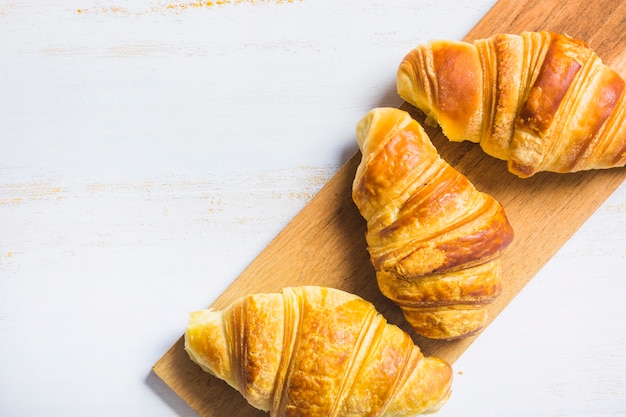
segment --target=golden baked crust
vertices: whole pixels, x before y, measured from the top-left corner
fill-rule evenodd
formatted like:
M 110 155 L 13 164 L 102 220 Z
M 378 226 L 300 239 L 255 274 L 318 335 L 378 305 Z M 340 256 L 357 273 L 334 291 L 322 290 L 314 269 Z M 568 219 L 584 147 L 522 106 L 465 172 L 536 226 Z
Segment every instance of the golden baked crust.
M 451 41 L 436 41 L 417 47 L 408 53 L 399 66 L 397 77 L 398 94 L 405 100 L 423 111 L 441 126 L 443 133 L 452 141 L 468 140 L 480 144 L 487 154 L 508 161 L 510 171 L 521 177 L 528 177 L 539 171 L 568 172 L 625 166 L 626 162 L 626 104 L 625 83 L 621 76 L 604 64 L 585 42 L 552 32 L 525 32 L 519 35 L 500 34 L 470 43 Z
M 254 407 L 270 412 L 271 416 L 299 417 L 318 416 L 407 416 L 438 410 L 449 397 L 452 375 L 450 365 L 438 358 L 424 356 L 408 335 L 395 326 L 387 323 L 371 304 L 355 295 L 334 289 L 313 286 L 286 288 L 279 294 L 255 294 L 241 298 L 222 311 L 204 310 L 192 313 L 185 335 L 185 347 L 191 359 L 207 371 L 226 381 L 241 393 Z
M 362 156 L 353 184 L 353 200 L 367 222 L 367 243 L 372 263 L 376 271 L 378 284 L 383 294 L 399 305 L 416 332 L 430 338 L 451 339 L 471 335 L 482 328 L 487 318 L 485 307 L 499 295 L 501 276 L 499 255 L 513 240 L 513 232 L 502 206 L 490 195 L 477 191 L 468 179 L 442 160 L 419 123 L 406 112 L 393 108 L 377 108 L 370 111 L 357 125 L 357 138 Z

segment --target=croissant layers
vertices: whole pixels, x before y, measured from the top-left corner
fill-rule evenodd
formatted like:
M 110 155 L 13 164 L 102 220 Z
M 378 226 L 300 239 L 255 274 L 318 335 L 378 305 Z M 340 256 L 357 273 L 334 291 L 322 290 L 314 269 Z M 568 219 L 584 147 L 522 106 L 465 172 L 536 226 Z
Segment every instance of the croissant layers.
M 436 122 L 450 141 L 468 140 L 479 144 L 488 155 L 507 161 L 509 171 L 524 179 L 542 171 L 564 173 L 584 170 L 623 167 L 626 163 L 626 104 L 625 81 L 618 73 L 602 63 L 596 54 L 585 42 L 550 32 L 525 32 L 519 35 L 501 34 L 471 43 L 451 41 L 435 41 L 413 48 L 402 61 L 397 72 L 397 91 L 404 100 L 423 111 L 430 121 Z
M 361 160 L 354 177 L 352 198 L 367 223 L 366 241 L 380 291 L 401 307 L 407 320 L 417 333 L 430 338 L 453 339 L 474 334 L 484 326 L 488 317 L 487 307 L 501 293 L 501 266 L 500 255 L 513 239 L 513 231 L 502 206 L 492 196 L 478 191 L 469 180 L 441 158 L 420 124 L 406 112 L 393 108 L 376 108 L 367 113 L 358 123 L 356 135 L 361 153 Z
M 332 417 L 407 417 L 439 409 L 449 397 L 452 375 L 451 366 L 441 359 L 424 356 L 408 335 L 378 314 L 372 304 L 355 295 L 331 288 L 309 286 L 285 288 L 282 293 L 256 294 L 242 297 L 221 311 L 203 310 L 192 313 L 185 334 L 185 347 L 191 359 L 206 371 L 224 380 L 241 393 L 252 406 L 270 412 L 270 416 L 301 417 L 325 416 Z

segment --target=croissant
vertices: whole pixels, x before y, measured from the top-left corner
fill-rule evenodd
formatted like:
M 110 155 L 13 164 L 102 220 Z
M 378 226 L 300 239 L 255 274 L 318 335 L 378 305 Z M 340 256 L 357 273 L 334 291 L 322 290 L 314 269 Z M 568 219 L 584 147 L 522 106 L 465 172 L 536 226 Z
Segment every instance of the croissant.
M 340 290 L 325 287 L 306 286 L 285 288 L 282 293 L 256 294 L 242 297 L 222 311 L 202 310 L 192 313 L 185 334 L 185 348 L 191 359 L 204 370 L 224 380 L 243 395 L 252 406 L 270 412 L 270 416 L 301 417 L 318 416 L 339 417 L 367 416 L 406 417 L 438 410 L 448 400 L 452 378 L 451 366 L 442 359 L 424 356 L 408 335 L 399 328 L 386 322 L 372 304 L 357 296 Z
M 523 179 L 542 171 L 562 173 L 624 166 L 626 162 L 626 106 L 625 81 L 619 74 L 604 64 L 594 51 L 584 42 L 564 35 L 548 32 L 525 32 L 519 35 L 501 34 L 471 43 L 451 41 L 434 41 L 416 47 L 406 55 L 399 65 L 397 76 L 397 90 L 401 98 L 424 112 L 428 121 L 438 123 L 446 137 L 452 141 L 468 140 L 479 144 L 486 154 L 507 161 L 509 171 Z
M 380 291 L 402 308 L 405 317 L 417 333 L 430 338 L 453 339 L 471 335 L 483 328 L 488 318 L 487 306 L 501 293 L 501 266 L 500 255 L 513 239 L 513 230 L 500 203 L 488 194 L 477 191 L 470 181 L 441 158 L 420 124 L 406 112 L 396 108 L 376 108 L 367 113 L 357 124 L 357 140 L 362 156 L 354 178 L 352 196 L 357 207 L 367 222 L 366 241 Z

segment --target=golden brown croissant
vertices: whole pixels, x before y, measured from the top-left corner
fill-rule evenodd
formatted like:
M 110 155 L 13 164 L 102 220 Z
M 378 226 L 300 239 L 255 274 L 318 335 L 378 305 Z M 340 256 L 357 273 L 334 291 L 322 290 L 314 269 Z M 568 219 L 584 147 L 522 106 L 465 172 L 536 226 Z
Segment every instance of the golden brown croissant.
M 282 293 L 258 294 L 243 297 L 221 311 L 203 310 L 192 313 L 185 335 L 185 347 L 191 359 L 206 371 L 224 380 L 242 394 L 253 407 L 270 412 L 271 416 L 299 417 L 320 416 L 336 417 L 369 416 L 410 416 L 439 409 L 449 397 L 452 374 L 450 365 L 441 359 L 424 356 L 408 335 L 378 314 L 372 304 L 353 294 L 331 288 L 307 286 L 285 288 Z
M 513 232 L 502 207 L 492 196 L 478 191 L 467 178 L 441 159 L 421 125 L 406 112 L 393 108 L 375 108 L 357 123 L 357 138 L 362 157 L 353 182 L 353 199 L 367 223 L 367 245 L 381 292 L 401 307 L 407 320 L 418 333 L 430 338 L 451 339 L 470 335 L 481 329 L 487 320 L 486 307 L 501 293 L 501 269 L 499 256 L 513 239 Z
M 524 179 L 539 171 L 564 172 L 619 167 L 626 165 L 626 104 L 625 83 L 618 73 L 602 63 L 594 51 L 584 42 L 567 36 L 548 32 L 525 32 L 520 35 L 502 34 L 470 43 L 451 41 L 435 41 L 417 47 L 408 53 L 399 66 L 397 77 L 397 91 L 402 98 L 425 113 L 430 121 L 438 122 L 447 138 L 453 141 L 468 140 L 479 144 L 488 155 L 508 161 L 509 171 Z

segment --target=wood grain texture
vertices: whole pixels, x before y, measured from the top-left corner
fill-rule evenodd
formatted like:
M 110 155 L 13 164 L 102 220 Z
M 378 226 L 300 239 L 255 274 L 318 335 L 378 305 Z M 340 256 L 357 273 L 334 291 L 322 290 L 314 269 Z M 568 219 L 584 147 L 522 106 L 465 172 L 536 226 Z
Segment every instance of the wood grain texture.
M 451 143 L 436 129 L 426 128 L 443 158 L 471 180 L 479 190 L 492 194 L 503 204 L 516 233 L 515 240 L 503 257 L 503 293 L 490 308 L 490 322 L 497 316 L 589 217 L 626 178 L 626 169 L 585 172 L 563 175 L 542 172 L 529 179 L 520 179 L 507 172 L 505 163 L 486 156 L 478 146 L 470 143 Z M 330 286 L 352 292 L 374 303 L 379 311 L 390 321 L 409 331 L 399 309 L 379 293 L 364 241 L 365 223 L 351 200 L 351 185 L 361 155 L 356 154 L 349 161 L 211 306 L 220 309 L 244 294 L 259 292 L 280 291 L 282 287 L 308 284 Z M 605 62 L 625 76 L 626 70 L 626 1 L 573 2 L 500 0 L 466 37 L 466 41 L 486 37 L 496 33 L 544 30 L 562 32 L 586 40 Z M 189 360 L 183 349 L 181 337 L 154 366 L 155 373 L 203 417 L 232 415 L 252 417 L 266 414 L 249 406 L 238 393 L 222 382 L 203 372 Z M 415 340 L 426 354 L 439 356 L 453 363 L 478 336 L 452 342 L 428 340 L 415 335 Z M 402 108 L 411 112 L 420 122 L 424 117 L 409 105 L 403 103 Z

